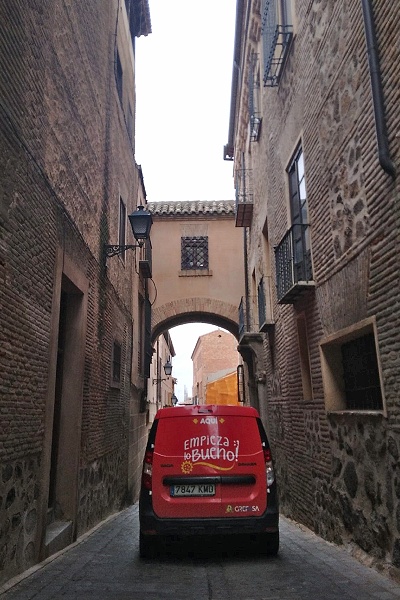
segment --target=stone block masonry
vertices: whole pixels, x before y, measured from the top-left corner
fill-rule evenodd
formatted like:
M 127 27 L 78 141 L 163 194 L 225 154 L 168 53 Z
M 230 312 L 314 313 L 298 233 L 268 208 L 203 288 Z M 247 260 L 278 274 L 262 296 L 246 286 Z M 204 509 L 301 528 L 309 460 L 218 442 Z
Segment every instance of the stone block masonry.
M 235 150 L 235 168 L 240 172 L 242 157 L 252 173 L 254 194 L 253 220 L 248 231 L 248 279 L 256 285 L 270 275 L 275 285 L 277 275 L 273 249 L 278 247 L 294 223 L 309 226 L 310 239 L 305 241 L 312 270 L 313 287 L 301 295 L 299 289 L 285 305 L 273 285 L 273 324 L 263 343 L 266 384 L 257 388 L 258 401 L 269 432 L 277 468 L 282 511 L 332 541 L 354 543 L 373 558 L 400 567 L 399 476 L 400 433 L 399 364 L 399 234 L 400 228 L 399 181 L 380 167 L 362 1 L 291 2 L 293 35 L 277 86 L 260 88 L 262 127 L 257 142 L 248 143 L 247 78 L 248 58 L 251 52 L 259 53 L 261 75 L 263 67 L 262 31 L 256 39 L 243 28 L 241 102 L 237 104 Z M 400 148 L 398 142 L 400 89 L 399 50 L 395 32 L 399 9 L 389 0 L 371 2 L 376 30 L 390 159 L 399 168 Z M 355 401 L 355 397 L 369 399 L 366 377 L 357 377 L 357 360 L 366 360 L 367 353 L 353 348 L 345 378 L 342 346 L 366 336 L 366 332 L 373 335 L 379 383 L 369 387 L 380 388 L 382 402 L 375 411 Z M 289 269 L 305 260 L 300 240 L 283 268 Z M 249 19 L 262 28 L 262 16 L 252 4 Z M 299 150 L 304 161 L 304 186 L 299 180 L 297 159 Z M 349 383 L 350 372 L 357 381 L 355 392 Z M 300 194 L 303 205 L 295 203 Z M 293 277 L 293 288 L 300 287 Z

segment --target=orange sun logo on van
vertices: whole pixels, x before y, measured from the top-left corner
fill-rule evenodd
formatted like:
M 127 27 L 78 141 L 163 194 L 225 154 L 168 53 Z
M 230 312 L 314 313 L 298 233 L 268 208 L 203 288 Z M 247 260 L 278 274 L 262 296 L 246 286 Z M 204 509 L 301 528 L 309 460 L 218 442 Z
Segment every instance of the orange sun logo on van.
M 188 474 L 193 470 L 193 466 L 192 462 L 188 461 L 184 461 L 181 466 L 181 469 L 183 473 Z

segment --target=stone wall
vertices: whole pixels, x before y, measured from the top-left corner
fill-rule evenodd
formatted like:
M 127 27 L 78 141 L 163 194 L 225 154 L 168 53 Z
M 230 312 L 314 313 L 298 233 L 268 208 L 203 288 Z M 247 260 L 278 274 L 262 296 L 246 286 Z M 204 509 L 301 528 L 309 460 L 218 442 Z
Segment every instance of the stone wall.
M 90 463 L 83 466 L 80 470 L 78 530 L 78 535 L 90 529 L 110 514 L 121 509 L 128 500 L 126 496 L 126 487 L 127 453 L 126 448 L 119 448 L 114 452 L 106 455 Z
M 2 517 L 0 523 L 0 572 L 19 572 L 28 568 L 35 562 L 38 530 L 38 502 L 40 491 L 38 484 L 40 472 L 40 457 L 33 455 L 28 458 L 5 463 L 1 467 L 0 491 L 0 510 Z
M 399 465 L 399 439 L 386 431 L 382 418 L 357 416 L 353 419 L 330 415 L 332 450 L 332 479 L 330 492 L 322 497 L 322 506 L 329 509 L 325 519 L 321 520 L 319 530 L 327 537 L 331 537 L 333 532 L 343 530 L 343 537 L 353 541 L 366 552 L 378 559 L 385 559 L 393 553 L 393 563 L 399 567 L 399 538 L 394 508 L 399 500 L 398 480 L 395 474 Z
M 361 2 L 355 1 L 294 2 L 294 35 L 278 87 L 262 89 L 262 123 L 259 141 L 249 143 L 243 121 L 248 122 L 246 96 L 248 53 L 255 48 L 251 34 L 241 49 L 242 93 L 235 150 L 235 167 L 239 167 L 243 151 L 247 168 L 252 168 L 254 195 L 253 221 L 248 233 L 249 279 L 254 276 L 256 281 L 271 274 L 276 281 L 273 251 L 291 226 L 287 169 L 299 144 L 303 150 L 315 289 L 285 305 L 278 304 L 275 285 L 272 290 L 274 301 L 274 325 L 264 337 L 265 387 L 258 385 L 261 408 L 273 448 L 279 486 L 282 512 L 306 524 L 330 541 L 355 543 L 374 558 L 399 567 L 399 476 L 400 415 L 399 354 L 399 185 L 379 165 L 372 98 Z M 375 320 L 384 409 L 371 415 L 363 411 L 327 412 L 320 349 L 322 340 L 367 319 Z M 399 49 L 392 36 L 396 10 L 390 1 L 372 2 L 377 30 L 391 159 L 398 165 L 400 156 L 398 140 L 400 90 Z M 305 363 L 310 367 L 311 394 L 304 395 L 302 377 Z M 298 318 L 304 323 L 306 351 L 299 341 Z M 264 247 L 265 243 L 270 245 L 271 266 Z M 260 18 L 253 9 L 252 19 Z M 262 56 L 260 39 L 257 48 Z M 242 34 L 246 36 L 244 21 Z

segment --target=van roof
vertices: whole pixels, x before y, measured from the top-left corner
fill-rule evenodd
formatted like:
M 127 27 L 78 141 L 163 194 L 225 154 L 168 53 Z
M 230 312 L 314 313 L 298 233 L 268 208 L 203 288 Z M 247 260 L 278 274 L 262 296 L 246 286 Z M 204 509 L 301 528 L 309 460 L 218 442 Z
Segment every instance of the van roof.
M 221 415 L 228 416 L 255 417 L 259 417 L 259 413 L 255 408 L 247 406 L 239 406 L 219 405 L 213 404 L 215 405 L 186 405 L 171 407 L 167 407 L 159 409 L 155 418 L 158 419 L 170 418 L 187 416 L 210 415 L 217 416 Z

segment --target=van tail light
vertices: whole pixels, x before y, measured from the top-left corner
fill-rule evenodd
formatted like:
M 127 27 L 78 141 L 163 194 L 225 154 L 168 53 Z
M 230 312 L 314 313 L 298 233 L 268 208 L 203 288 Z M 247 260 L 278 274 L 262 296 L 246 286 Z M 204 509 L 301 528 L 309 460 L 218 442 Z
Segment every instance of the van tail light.
M 267 482 L 267 487 L 269 488 L 273 484 L 275 480 L 275 476 L 272 459 L 271 452 L 269 448 L 264 448 L 263 450 L 265 463 Z
M 152 477 L 153 455 L 153 451 L 146 451 L 144 456 L 142 476 L 142 487 L 147 490 L 152 491 Z

